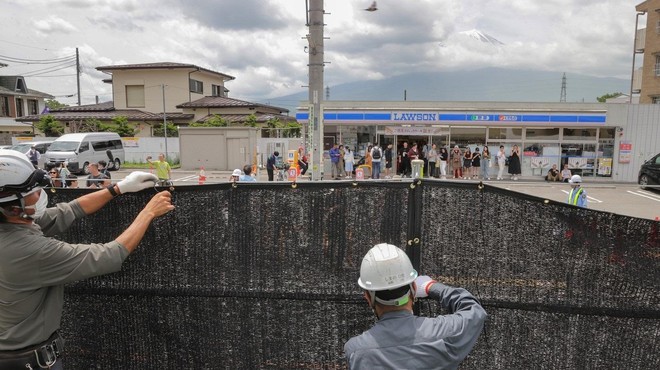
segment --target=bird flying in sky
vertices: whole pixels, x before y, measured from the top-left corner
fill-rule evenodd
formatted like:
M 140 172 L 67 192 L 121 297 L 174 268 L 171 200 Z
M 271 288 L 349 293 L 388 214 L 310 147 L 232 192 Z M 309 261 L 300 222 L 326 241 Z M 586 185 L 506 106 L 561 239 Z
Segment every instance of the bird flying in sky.
M 371 12 L 378 10 L 376 1 L 373 1 L 373 3 L 367 8 L 363 10 Z

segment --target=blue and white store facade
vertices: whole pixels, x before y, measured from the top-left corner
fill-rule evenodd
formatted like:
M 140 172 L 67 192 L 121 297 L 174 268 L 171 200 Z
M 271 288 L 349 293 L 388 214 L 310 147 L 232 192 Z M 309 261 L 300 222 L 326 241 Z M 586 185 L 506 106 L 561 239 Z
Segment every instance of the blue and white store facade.
M 402 102 L 324 101 L 323 106 L 323 122 L 324 150 L 328 151 L 334 142 L 350 146 L 361 156 L 369 144 L 378 143 L 382 145 L 393 143 L 395 148 L 401 147 L 404 141 L 418 143 L 421 149 L 423 144 L 434 143 L 441 147 L 482 148 L 487 144 L 492 154 L 496 152 L 501 144 L 508 156 L 513 145 L 519 145 L 522 153 L 522 176 L 542 176 L 554 163 L 560 168 L 567 163 L 572 172 L 587 177 L 597 177 L 617 181 L 636 182 L 637 171 L 642 162 L 660 151 L 660 107 L 643 105 L 584 103 L 521 103 L 487 102 Z M 296 115 L 298 121 L 308 128 L 310 114 L 302 107 Z

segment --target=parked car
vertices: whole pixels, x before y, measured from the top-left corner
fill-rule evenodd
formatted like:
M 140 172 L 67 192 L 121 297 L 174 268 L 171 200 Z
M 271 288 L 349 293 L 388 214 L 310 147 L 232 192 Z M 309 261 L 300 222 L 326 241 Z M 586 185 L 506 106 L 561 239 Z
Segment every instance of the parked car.
M 30 150 L 33 145 L 35 148 L 42 156 L 38 163 L 39 167 L 44 168 L 44 161 L 43 154 L 45 154 L 48 149 L 53 141 L 54 140 L 46 140 L 42 141 L 36 141 L 22 142 L 18 144 L 11 146 L 9 149 L 18 151 L 26 155 Z
M 655 156 L 648 160 L 641 166 L 638 177 L 638 183 L 642 189 L 646 189 L 647 185 L 660 185 L 660 153 L 655 155 Z
M 45 163 L 51 166 L 56 166 L 63 162 L 67 162 L 69 170 L 73 173 L 81 173 L 85 175 L 89 174 L 87 166 L 91 163 L 96 163 L 100 160 L 107 161 L 109 170 L 119 170 L 125 159 L 125 153 L 121 139 L 117 133 L 103 132 L 95 133 L 80 133 L 66 134 L 57 138 L 50 147 L 44 156 Z

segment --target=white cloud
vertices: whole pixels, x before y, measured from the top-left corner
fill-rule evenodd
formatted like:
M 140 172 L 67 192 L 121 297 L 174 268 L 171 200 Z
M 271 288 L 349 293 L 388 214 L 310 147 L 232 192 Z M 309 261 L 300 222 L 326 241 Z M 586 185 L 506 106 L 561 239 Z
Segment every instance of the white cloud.
M 364 12 L 371 0 L 325 0 L 325 36 L 326 84 L 333 85 L 367 79 L 380 79 L 413 72 L 454 70 L 468 68 L 499 67 L 548 70 L 604 76 L 628 77 L 630 70 L 636 4 L 641 0 L 488 0 L 379 0 L 377 12 Z M 303 91 L 302 85 L 307 85 L 307 55 L 303 49 L 306 45 L 305 4 L 303 0 L 199 0 L 192 3 L 179 0 L 6 0 L 0 18 L 4 32 L 0 39 L 0 55 L 29 59 L 45 59 L 71 55 L 78 46 L 83 64 L 82 91 L 83 102 L 93 102 L 96 95 L 110 99 L 109 85 L 100 82 L 105 76 L 94 69 L 101 65 L 169 61 L 195 64 L 237 77 L 227 85 L 234 97 L 258 101 Z M 57 95 L 75 90 L 75 78 L 67 77 L 32 77 L 27 80 L 31 88 Z M 480 30 L 504 42 L 504 46 L 494 47 L 461 38 L 460 31 Z M 10 64 L 1 74 L 23 74 L 35 69 L 31 66 Z M 68 104 L 74 103 L 76 98 L 62 98 Z
M 46 19 L 34 20 L 34 28 L 42 34 L 47 36 L 53 33 L 62 33 L 67 34 L 72 33 L 77 31 L 77 28 L 70 23 L 63 19 L 56 16 L 51 16 Z

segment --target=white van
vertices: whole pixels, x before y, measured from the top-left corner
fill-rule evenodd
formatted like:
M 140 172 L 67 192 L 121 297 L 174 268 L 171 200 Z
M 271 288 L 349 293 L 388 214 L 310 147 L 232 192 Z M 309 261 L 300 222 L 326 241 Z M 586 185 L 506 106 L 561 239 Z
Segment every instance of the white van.
M 103 160 L 107 161 L 109 170 L 119 170 L 125 158 L 125 154 L 122 142 L 118 133 L 100 132 L 94 133 L 82 133 L 66 134 L 58 138 L 52 143 L 43 157 L 45 165 L 58 165 L 63 162 L 68 162 L 68 167 L 71 172 L 78 173 L 88 174 L 88 165 Z

